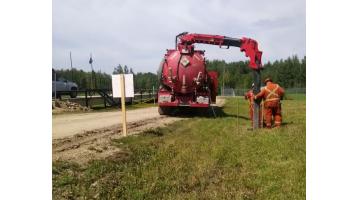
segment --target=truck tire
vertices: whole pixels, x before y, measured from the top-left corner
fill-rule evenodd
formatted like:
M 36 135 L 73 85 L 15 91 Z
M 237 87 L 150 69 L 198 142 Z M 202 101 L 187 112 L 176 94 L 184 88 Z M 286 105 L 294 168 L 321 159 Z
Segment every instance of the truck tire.
M 71 88 L 70 97 L 72 98 L 76 98 L 77 96 L 77 88 Z
M 161 115 L 170 115 L 172 110 L 170 107 L 163 107 L 159 106 L 158 109 L 158 113 Z

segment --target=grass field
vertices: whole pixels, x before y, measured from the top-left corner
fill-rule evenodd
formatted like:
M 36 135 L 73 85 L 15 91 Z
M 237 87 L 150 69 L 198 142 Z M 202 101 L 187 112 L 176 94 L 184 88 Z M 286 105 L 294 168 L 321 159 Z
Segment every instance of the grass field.
M 289 95 L 283 102 L 284 127 L 278 129 L 249 131 L 249 125 L 247 103 L 241 98 L 228 98 L 222 113 L 217 118 L 207 117 L 199 117 L 177 122 L 168 127 L 146 131 L 142 134 L 113 141 L 113 145 L 122 149 L 122 153 L 103 160 L 96 160 L 82 166 L 70 162 L 60 161 L 53 163 L 53 199 L 75 199 L 80 198 L 93 199 L 305 199 L 306 171 L 306 154 L 305 95 Z

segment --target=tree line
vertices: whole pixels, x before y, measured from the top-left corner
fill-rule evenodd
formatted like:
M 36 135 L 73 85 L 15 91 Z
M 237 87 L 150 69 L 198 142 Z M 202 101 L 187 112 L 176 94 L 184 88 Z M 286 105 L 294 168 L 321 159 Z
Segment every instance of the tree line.
M 107 89 L 111 89 L 111 75 L 100 71 L 94 72 L 89 72 L 79 69 L 74 68 L 72 69 L 60 69 L 58 70 L 56 69 L 52 71 L 56 73 L 57 79 L 64 79 L 75 82 L 78 86 L 79 90 L 82 90 L 90 88 Z M 126 65 L 122 66 L 120 64 L 113 69 L 113 74 L 133 74 L 134 78 L 134 89 L 137 90 L 143 89 L 146 90 L 150 90 L 154 87 L 156 90 L 158 87 L 158 78 L 156 74 L 149 72 L 145 73 L 141 72 L 137 73 L 134 73 L 133 69 Z M 55 78 L 53 72 L 53 81 Z
M 284 59 L 277 60 L 273 62 L 268 62 L 263 65 L 264 69 L 260 72 L 263 80 L 267 77 L 271 77 L 274 82 L 279 83 L 282 87 L 287 88 L 306 88 L 306 59 L 305 55 L 301 60 L 297 56 L 293 56 L 283 60 Z M 230 88 L 239 89 L 250 88 L 253 82 L 253 78 L 251 70 L 248 66 L 249 62 L 247 61 L 230 62 L 228 63 L 223 60 L 213 60 L 211 61 L 207 61 L 207 67 L 208 71 L 214 70 L 218 72 L 219 87 L 225 86 L 225 88 Z
M 267 77 L 271 77 L 274 82 L 278 83 L 285 88 L 306 88 L 306 57 L 299 59 L 296 55 L 288 58 L 265 63 L 261 75 L 263 78 Z M 226 62 L 223 60 L 212 60 L 210 61 L 206 61 L 208 71 L 217 71 L 219 76 L 219 88 L 223 85 L 227 88 L 241 89 L 250 87 L 252 83 L 252 73 L 248 66 L 248 61 Z M 100 71 L 94 72 L 88 72 L 74 68 L 72 69 L 65 69 L 55 70 L 58 78 L 62 77 L 63 78 L 74 82 L 78 84 L 80 90 L 88 88 L 92 88 L 96 87 L 102 89 L 111 89 L 111 75 Z M 141 72 L 135 73 L 132 68 L 126 65 L 122 66 L 120 64 L 113 69 L 113 74 L 118 74 L 122 73 L 134 75 L 134 90 L 145 89 L 151 90 L 153 86 L 158 89 L 159 83 L 158 77 L 155 73 L 147 72 L 145 73 Z

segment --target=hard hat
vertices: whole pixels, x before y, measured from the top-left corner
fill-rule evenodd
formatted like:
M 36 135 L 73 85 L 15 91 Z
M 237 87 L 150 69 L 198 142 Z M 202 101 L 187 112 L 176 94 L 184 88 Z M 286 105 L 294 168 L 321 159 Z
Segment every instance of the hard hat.
M 272 79 L 270 78 L 266 78 L 264 81 L 265 85 L 268 81 L 272 82 Z

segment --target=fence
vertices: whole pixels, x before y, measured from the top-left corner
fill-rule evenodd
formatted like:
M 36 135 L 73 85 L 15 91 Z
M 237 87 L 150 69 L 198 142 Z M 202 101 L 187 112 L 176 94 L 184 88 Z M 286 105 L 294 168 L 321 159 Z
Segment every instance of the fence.
M 224 96 L 244 96 L 244 94 L 250 89 L 242 89 L 224 88 L 225 89 L 220 88 L 220 93 L 217 95 Z M 286 95 L 287 94 L 306 94 L 306 88 L 285 88 Z
M 70 98 L 68 92 L 55 92 L 57 93 L 56 97 L 53 93 L 53 98 L 57 98 L 77 103 L 87 107 L 91 107 L 94 105 L 98 105 L 103 104 L 103 107 L 114 106 L 120 106 L 120 98 L 112 98 L 112 90 L 102 89 L 89 89 L 85 90 L 77 90 L 77 98 Z M 155 103 L 157 100 L 157 90 L 147 89 L 143 89 L 139 90 L 134 90 L 134 97 L 126 97 L 126 103 Z

